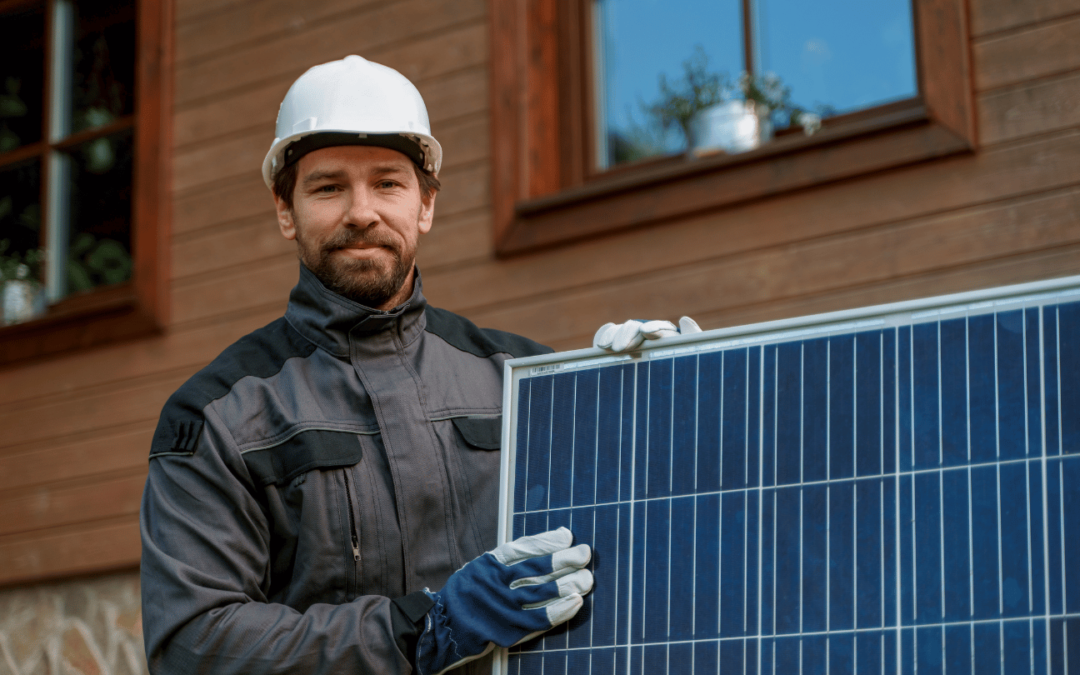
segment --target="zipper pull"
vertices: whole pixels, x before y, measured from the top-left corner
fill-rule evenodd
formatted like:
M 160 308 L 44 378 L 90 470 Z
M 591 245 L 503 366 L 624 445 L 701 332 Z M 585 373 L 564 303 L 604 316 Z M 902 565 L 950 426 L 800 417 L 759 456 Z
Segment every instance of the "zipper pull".
M 354 559 L 354 561 L 359 562 L 361 558 L 358 542 L 354 535 L 352 542 L 352 548 Z

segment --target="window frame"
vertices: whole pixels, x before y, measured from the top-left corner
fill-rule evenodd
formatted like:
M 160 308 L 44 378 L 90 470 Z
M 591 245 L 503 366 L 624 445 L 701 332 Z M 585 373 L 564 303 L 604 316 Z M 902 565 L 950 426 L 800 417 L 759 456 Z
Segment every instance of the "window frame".
M 70 145 L 86 136 L 99 136 L 125 128 L 134 129 L 131 234 L 132 276 L 128 281 L 69 296 L 49 306 L 45 315 L 23 323 L 0 327 L 0 366 L 84 347 L 160 332 L 168 322 L 168 288 L 170 209 L 169 200 L 172 92 L 172 0 L 135 0 L 136 49 L 134 113 L 99 129 L 78 132 L 57 143 L 48 138 L 50 60 L 53 46 L 47 43 L 45 85 L 46 106 L 42 141 L 14 150 L 11 154 L 26 152 L 28 158 Z M 37 0 L 0 0 L 0 11 L 38 4 Z M 46 41 L 53 35 L 54 2 L 46 0 Z M 42 204 L 44 208 L 48 182 L 46 170 L 42 172 Z
M 492 199 L 496 255 L 507 256 L 679 218 L 747 201 L 977 149 L 967 8 L 964 0 L 913 0 L 918 96 L 830 120 L 813 137 L 787 133 L 752 151 L 688 161 L 679 156 L 648 160 L 599 172 L 592 170 L 592 105 L 587 88 L 590 82 L 588 0 L 501 0 L 490 5 L 491 57 Z

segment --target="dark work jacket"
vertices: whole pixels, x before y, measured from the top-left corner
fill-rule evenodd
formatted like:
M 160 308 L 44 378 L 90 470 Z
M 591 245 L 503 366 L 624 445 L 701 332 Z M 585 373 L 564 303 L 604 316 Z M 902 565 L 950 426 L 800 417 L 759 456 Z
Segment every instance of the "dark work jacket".
M 143 626 L 148 660 L 152 673 L 304 673 L 411 673 L 410 660 L 402 652 L 391 600 L 427 588 L 439 590 L 452 572 L 496 545 L 501 399 L 504 360 L 551 351 L 516 335 L 478 328 L 463 317 L 426 306 L 418 273 L 411 300 L 390 312 L 375 311 L 331 293 L 303 266 L 284 317 L 242 338 L 182 386 L 165 404 L 153 442 L 141 513 Z M 490 672 L 490 658 L 465 665 L 463 672 Z

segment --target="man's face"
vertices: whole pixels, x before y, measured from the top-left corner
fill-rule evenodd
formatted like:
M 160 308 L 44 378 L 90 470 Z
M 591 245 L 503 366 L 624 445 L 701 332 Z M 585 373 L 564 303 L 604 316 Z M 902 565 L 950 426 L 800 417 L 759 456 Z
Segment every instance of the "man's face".
M 297 242 L 299 258 L 329 289 L 371 308 L 389 310 L 407 300 L 413 289 L 413 270 L 419 235 L 431 229 L 435 193 L 423 197 L 410 159 L 395 150 L 371 146 L 335 146 L 312 151 L 299 160 L 291 210 L 275 195 L 279 225 L 283 236 Z

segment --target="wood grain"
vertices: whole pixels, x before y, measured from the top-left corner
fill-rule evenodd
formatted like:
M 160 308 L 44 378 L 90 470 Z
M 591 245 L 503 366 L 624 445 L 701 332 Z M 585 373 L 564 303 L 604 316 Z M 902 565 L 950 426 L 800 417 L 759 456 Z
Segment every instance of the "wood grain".
M 7 494 L 13 490 L 20 490 L 90 476 L 145 470 L 154 428 L 154 424 L 141 423 L 117 432 L 111 430 L 105 433 L 86 433 L 76 440 L 60 444 L 51 444 L 46 448 L 35 451 L 17 454 L 0 454 L 0 494 Z M 4 507 L 0 505 L 0 513 L 7 513 Z
M 981 96 L 979 110 L 979 124 L 981 140 L 984 144 L 989 145 L 1037 134 L 1057 131 L 1080 126 L 1080 70 L 1065 75 L 992 91 Z
M 676 223 L 667 223 L 636 234 L 629 233 L 505 260 L 493 260 L 443 276 L 434 274 L 429 280 L 429 298 L 456 311 L 523 300 L 569 288 L 598 283 L 619 283 L 634 276 L 720 255 L 731 255 L 762 247 L 836 233 L 885 222 L 893 222 L 988 201 L 1080 183 L 1080 133 L 1071 131 L 1028 143 L 925 164 L 759 202 Z
M 434 225 L 430 232 L 421 239 L 418 251 L 417 263 L 425 276 L 430 273 L 434 274 L 441 270 L 449 268 L 459 268 L 465 263 L 481 263 L 491 258 L 493 254 L 493 243 L 491 235 L 492 223 L 489 210 L 484 209 L 448 217 L 441 216 L 436 201 L 436 216 Z
M 1071 16 L 1046 24 L 1040 24 L 1027 30 L 975 42 L 973 48 L 976 67 L 975 86 L 979 92 L 1080 68 L 1080 49 L 1075 48 L 1080 41 L 1080 16 Z
M 860 230 L 854 233 L 786 244 L 743 254 L 667 268 L 610 283 L 536 295 L 532 299 L 465 312 L 479 325 L 519 332 L 543 343 L 558 343 L 591 334 L 601 323 L 635 317 L 676 318 L 680 315 L 714 315 L 738 308 L 807 296 L 943 270 L 972 266 L 1033 252 L 1076 248 L 1080 243 L 1077 215 L 1080 211 L 1080 190 L 1070 189 L 1056 194 Z M 1037 272 L 1029 271 L 1029 278 L 1039 278 Z
M 19 410 L 12 410 L 10 406 L 0 412 L 0 427 L 4 428 L 4 447 L 15 448 L 22 444 L 51 439 L 68 443 L 75 437 L 94 430 L 101 430 L 140 422 L 155 423 L 166 400 L 188 377 L 190 372 L 180 376 L 170 375 L 151 382 L 101 395 L 73 397 L 57 402 L 44 402 L 33 407 L 19 406 Z
M 98 572 L 137 565 L 141 555 L 141 547 L 137 515 L 90 525 L 71 526 L 56 532 L 47 532 L 34 536 L 19 535 L 0 539 L 0 586 L 55 577 Z
M 970 11 L 973 35 L 978 37 L 989 33 L 1012 29 L 1065 16 L 1069 14 L 1080 12 L 1080 0 L 1040 0 L 1036 3 L 1029 0 L 979 0 L 970 3 Z
M 183 107 L 195 101 L 212 99 L 226 92 L 281 77 L 293 79 L 312 66 L 353 53 L 359 53 L 398 70 L 410 79 L 424 79 L 482 63 L 487 54 L 486 32 L 483 20 L 485 10 L 483 0 L 471 0 L 450 4 L 440 0 L 408 0 L 382 6 L 378 9 L 325 24 L 267 43 L 260 43 L 238 51 L 230 51 L 210 59 L 179 66 L 176 73 L 176 104 Z
M 245 131 L 256 127 L 273 129 L 279 106 L 293 80 L 289 77 L 274 80 L 260 86 L 223 94 L 198 105 L 178 110 L 175 116 L 174 142 L 176 149 Z M 435 136 L 439 137 L 442 123 L 464 116 L 485 112 L 488 87 L 488 73 L 481 65 L 429 79 L 414 82 L 424 99 Z M 268 148 L 273 135 L 263 140 Z
M 360 14 L 381 3 L 374 0 L 320 0 L 320 2 L 300 3 L 287 0 L 262 0 L 224 7 L 210 16 L 194 17 L 178 22 L 176 29 L 177 52 L 176 59 L 178 63 L 201 59 L 218 52 L 237 49 L 253 42 L 269 43 L 295 33 L 310 29 L 311 25 L 328 20 L 340 20 L 342 13 Z
M 141 467 L 117 476 L 100 477 L 88 482 L 73 486 L 67 485 L 58 486 L 44 485 L 27 490 L 19 490 L 0 497 L 0 512 L 6 516 L 0 523 L 0 542 L 6 536 L 70 525 L 81 524 L 114 517 L 138 515 L 146 474 L 145 469 Z
M 748 326 L 756 323 L 937 296 L 1074 275 L 1080 267 L 1080 245 L 1044 250 L 972 265 L 952 267 L 913 277 L 892 279 L 873 284 L 847 287 L 837 291 L 783 299 L 695 315 L 696 319 L 705 330 L 733 326 Z M 558 351 L 583 348 L 590 345 L 594 327 L 585 326 L 588 331 L 574 337 L 550 341 L 545 343 Z
M 94 397 L 128 386 L 133 382 L 151 382 L 162 373 L 192 373 L 204 366 L 227 346 L 247 333 L 280 317 L 280 311 L 259 313 L 248 311 L 227 316 L 216 322 L 191 330 L 173 330 L 157 338 L 103 347 L 90 351 L 75 353 L 3 371 L 0 392 L 0 410 L 11 411 L 85 397 Z M 0 440 L 0 448 L 7 449 L 11 444 L 5 435 Z

